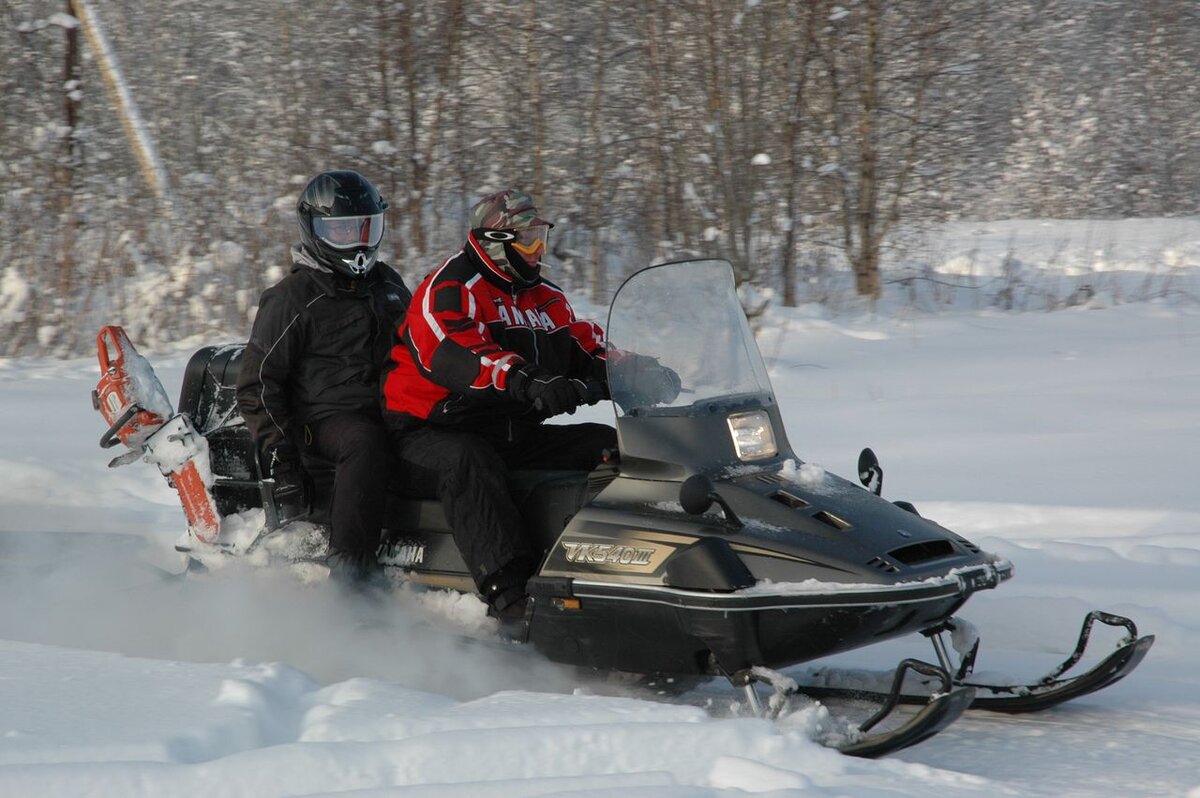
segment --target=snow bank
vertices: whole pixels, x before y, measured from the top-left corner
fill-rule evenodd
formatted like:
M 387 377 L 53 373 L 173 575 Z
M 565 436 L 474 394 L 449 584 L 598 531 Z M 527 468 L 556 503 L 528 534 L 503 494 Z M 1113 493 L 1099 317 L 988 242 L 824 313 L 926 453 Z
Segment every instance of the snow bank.
M 882 765 L 851 760 L 813 743 L 804 732 L 754 719 L 714 720 L 700 708 L 584 694 L 551 695 L 504 691 L 465 703 L 371 679 L 353 679 L 321 687 L 298 670 L 276 664 L 207 665 L 147 660 L 95 652 L 75 652 L 66 660 L 62 650 L 40 645 L 0 642 L 0 704 L 7 708 L 0 726 L 0 793 L 13 795 L 230 796 L 294 796 L 410 787 L 393 795 L 501 795 L 587 794 L 704 795 L 708 788 L 760 792 L 798 788 L 815 795 L 837 795 L 851 783 L 863 786 L 859 795 L 886 794 L 885 783 L 930 792 L 958 782 L 985 789 L 986 779 L 965 779 L 922 766 L 891 762 Z M 73 715 L 73 723 L 62 723 L 64 711 Z

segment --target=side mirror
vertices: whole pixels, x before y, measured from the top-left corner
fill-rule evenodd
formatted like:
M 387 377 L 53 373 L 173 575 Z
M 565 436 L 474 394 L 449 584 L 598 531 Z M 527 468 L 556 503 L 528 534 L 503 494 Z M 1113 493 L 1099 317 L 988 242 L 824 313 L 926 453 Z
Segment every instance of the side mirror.
M 707 511 L 712 505 L 715 488 L 710 478 L 702 474 L 694 474 L 686 479 L 682 484 L 680 490 L 680 502 L 685 512 L 691 515 L 700 515 Z
M 857 465 L 860 482 L 876 495 L 881 495 L 883 473 L 882 468 L 876 455 L 870 448 L 864 448 L 860 454 Z
M 735 527 L 740 528 L 743 524 L 725 499 L 717 492 L 713 483 L 710 478 L 702 474 L 695 474 L 685 480 L 682 484 L 680 490 L 680 502 L 685 512 L 694 515 L 700 515 L 706 512 L 715 501 L 722 509 L 726 522 Z

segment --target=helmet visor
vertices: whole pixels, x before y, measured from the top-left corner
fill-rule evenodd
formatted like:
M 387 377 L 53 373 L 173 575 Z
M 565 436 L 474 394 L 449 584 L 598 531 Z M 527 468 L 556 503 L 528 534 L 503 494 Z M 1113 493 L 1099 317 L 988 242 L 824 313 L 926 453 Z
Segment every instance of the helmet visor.
M 384 215 L 380 213 L 371 215 L 361 216 L 327 217 L 314 216 L 312 220 L 313 232 L 315 236 L 328 245 L 336 249 L 349 249 L 361 247 L 375 247 L 379 245 L 384 231 Z

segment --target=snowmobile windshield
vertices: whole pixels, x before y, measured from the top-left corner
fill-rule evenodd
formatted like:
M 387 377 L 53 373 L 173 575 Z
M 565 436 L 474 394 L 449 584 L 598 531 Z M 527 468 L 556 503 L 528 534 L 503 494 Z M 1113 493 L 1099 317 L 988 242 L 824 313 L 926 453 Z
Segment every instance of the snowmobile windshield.
M 618 290 L 611 305 L 607 333 L 609 343 L 608 368 L 610 388 L 619 415 L 686 415 L 694 408 L 709 408 L 715 402 L 725 407 L 739 399 L 773 394 L 767 372 L 737 295 L 731 264 L 722 260 L 697 260 L 669 263 L 644 269 L 630 277 Z

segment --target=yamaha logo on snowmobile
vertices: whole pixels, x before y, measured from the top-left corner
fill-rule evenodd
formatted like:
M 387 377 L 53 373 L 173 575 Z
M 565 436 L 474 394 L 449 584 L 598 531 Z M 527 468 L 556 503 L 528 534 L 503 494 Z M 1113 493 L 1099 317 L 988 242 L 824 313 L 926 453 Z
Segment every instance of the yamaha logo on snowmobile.
M 425 561 L 426 547 L 424 543 L 412 541 L 404 541 L 387 546 L 381 554 L 380 560 L 387 564 L 404 568 L 422 565 Z
M 655 547 L 639 547 L 617 544 L 603 544 L 568 542 L 563 542 L 566 560 L 573 563 L 637 566 L 647 566 L 651 564 L 652 558 L 656 551 Z

